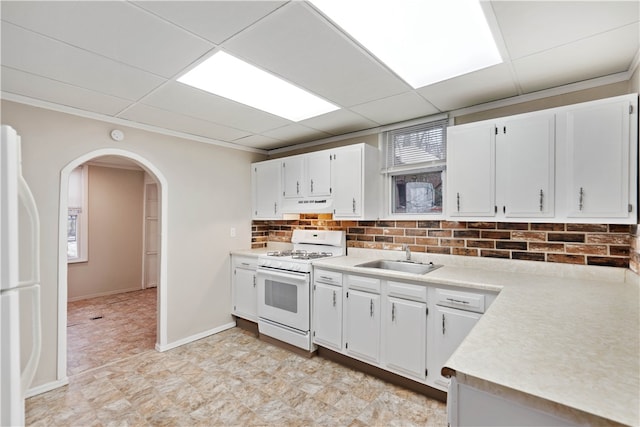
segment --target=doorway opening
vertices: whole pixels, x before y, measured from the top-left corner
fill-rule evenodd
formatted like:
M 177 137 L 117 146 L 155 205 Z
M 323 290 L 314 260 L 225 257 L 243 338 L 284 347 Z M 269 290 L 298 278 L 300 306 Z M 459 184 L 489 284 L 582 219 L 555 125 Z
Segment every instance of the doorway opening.
M 132 354 L 123 353 L 141 352 L 141 346 L 153 347 L 161 352 L 166 343 L 166 237 L 167 186 L 165 178 L 155 166 L 135 153 L 117 149 L 104 149 L 89 153 L 68 164 L 61 172 L 60 191 L 60 219 L 58 291 L 58 381 L 66 381 L 68 376 Z M 69 227 L 70 212 L 75 215 L 83 210 L 73 207 L 73 196 L 69 194 L 70 176 L 79 166 L 88 164 L 95 181 L 102 175 L 101 181 L 116 194 L 118 187 L 111 181 L 125 179 L 135 179 L 140 188 L 123 190 L 126 184 L 121 184 L 117 202 L 112 202 L 107 195 L 103 201 L 98 194 L 92 202 L 92 216 L 101 217 L 92 222 L 94 237 L 102 234 L 101 242 L 108 242 L 104 248 L 94 244 L 87 260 L 80 256 L 78 233 Z M 128 233 L 133 238 L 135 255 L 123 255 L 117 245 L 128 247 Z M 78 264 L 67 264 L 67 250 L 79 258 Z M 93 336 L 98 340 L 97 347 L 104 344 L 105 348 L 95 349 L 85 342 Z M 83 361 L 67 351 L 78 351 L 79 347 L 88 355 Z M 127 276 L 117 275 L 127 268 L 135 269 Z M 118 334 L 117 327 L 126 328 L 130 333 Z M 136 258 L 132 266 L 126 267 L 129 258 Z M 109 234 L 120 234 L 120 241 Z M 101 221 L 103 229 L 95 228 Z M 127 204 L 136 204 L 128 210 Z M 132 274 L 138 280 L 131 281 Z M 131 322 L 125 321 L 129 315 Z M 76 239 L 73 245 L 68 242 Z

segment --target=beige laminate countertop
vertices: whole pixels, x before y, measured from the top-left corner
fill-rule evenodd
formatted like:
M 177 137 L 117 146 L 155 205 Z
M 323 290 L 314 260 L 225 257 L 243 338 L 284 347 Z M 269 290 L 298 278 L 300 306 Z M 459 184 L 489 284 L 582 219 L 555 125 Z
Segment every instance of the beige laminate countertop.
M 634 427 L 640 423 L 640 288 L 636 278 L 627 282 L 597 278 L 566 278 L 547 275 L 446 265 L 426 275 L 418 275 L 354 267 L 372 258 L 348 256 L 314 261 L 315 266 L 362 274 L 374 274 L 391 278 L 501 292 L 484 316 L 447 362 L 446 367 L 455 371 L 457 376 L 464 375 L 498 388 L 501 393 L 514 393 L 549 402 L 555 407 L 559 404 L 572 412 L 580 412 Z

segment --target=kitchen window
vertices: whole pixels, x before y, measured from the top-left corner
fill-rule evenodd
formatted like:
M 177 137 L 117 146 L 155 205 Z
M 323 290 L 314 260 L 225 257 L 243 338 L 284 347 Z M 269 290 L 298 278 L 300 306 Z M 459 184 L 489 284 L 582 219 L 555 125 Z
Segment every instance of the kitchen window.
M 88 168 L 85 164 L 73 170 L 69 175 L 68 196 L 68 212 L 67 235 L 67 263 L 85 262 L 88 261 L 88 217 L 87 213 L 88 197 Z
M 382 143 L 384 155 L 382 173 L 386 175 L 386 183 L 388 206 L 388 212 L 390 216 L 429 215 L 440 215 L 443 211 L 443 185 L 446 160 L 446 128 L 449 121 L 446 117 L 440 116 L 434 120 L 409 127 L 390 130 L 382 134 Z

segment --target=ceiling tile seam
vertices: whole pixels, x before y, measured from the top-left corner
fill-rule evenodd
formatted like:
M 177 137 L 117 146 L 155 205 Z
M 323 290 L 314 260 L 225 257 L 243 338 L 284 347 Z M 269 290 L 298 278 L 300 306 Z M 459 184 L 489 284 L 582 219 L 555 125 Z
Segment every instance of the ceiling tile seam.
M 246 26 L 220 42 L 220 46 L 232 40 L 238 36 L 242 33 L 248 30 L 256 25 L 265 19 L 276 13 L 292 3 L 290 0 L 286 1 L 275 9 L 262 16 L 255 21 L 251 23 Z
M 301 3 L 312 12 L 322 18 L 325 22 L 336 34 L 344 39 L 366 56 L 392 76 L 399 80 L 403 84 L 407 87 L 407 90 L 414 90 L 414 88 L 394 71 L 385 63 L 360 43 L 341 27 L 307 1 Z
M 197 33 L 190 30 L 158 14 L 151 10 L 145 8 L 141 5 L 133 2 L 130 0 L 125 0 L 128 5 L 138 8 L 141 11 L 155 18 L 180 30 L 189 35 L 194 36 L 204 42 L 214 45 L 215 46 L 219 44 L 214 41 L 210 40 Z
M 167 129 L 152 125 L 145 124 L 111 116 L 100 113 L 92 112 L 51 102 L 20 95 L 0 91 L 0 100 L 5 100 L 18 103 L 85 118 L 147 131 L 150 132 L 184 139 L 195 142 L 210 144 L 225 148 L 264 154 L 268 154 L 267 150 L 253 148 L 239 145 L 228 142 Z
M 494 9 L 494 0 L 492 0 L 487 7 L 482 8 L 486 19 L 498 49 L 503 62 L 508 68 L 510 77 L 515 87 L 517 95 L 522 95 L 524 92 L 512 61 L 511 53 L 505 41 L 504 33 L 503 32 Z M 499 34 L 494 34 L 494 30 Z
M 91 88 L 89 88 L 75 84 L 56 79 L 46 76 L 40 74 L 36 74 L 30 71 L 25 70 L 8 65 L 0 64 L 3 67 L 33 76 L 62 84 L 71 87 L 80 89 L 120 100 L 130 103 L 134 103 L 137 101 L 135 99 L 131 99 L 125 98 Z
M 596 33 L 593 33 L 587 36 L 583 37 L 567 42 L 561 44 L 555 45 L 549 48 L 533 52 L 516 58 L 512 58 L 512 61 L 516 61 L 543 53 L 545 53 L 556 49 L 568 46 L 580 42 L 595 38 L 624 28 L 638 25 L 638 22 L 634 22 L 632 23 L 620 26 Z
M 20 28 L 25 31 L 32 33 L 49 40 L 96 56 L 107 60 L 120 65 L 142 72 L 154 77 L 162 79 L 167 79 L 167 76 L 160 75 L 156 73 L 122 61 L 116 59 L 102 54 L 70 43 L 63 40 L 58 39 L 49 35 L 41 33 L 19 25 L 13 23 L 9 21 L 3 20 L 5 22 L 16 27 Z

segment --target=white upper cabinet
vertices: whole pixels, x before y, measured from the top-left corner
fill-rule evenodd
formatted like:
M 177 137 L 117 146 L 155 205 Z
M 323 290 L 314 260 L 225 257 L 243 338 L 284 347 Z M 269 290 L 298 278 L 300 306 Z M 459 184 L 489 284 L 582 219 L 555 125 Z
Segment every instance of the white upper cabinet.
M 577 106 L 565 112 L 564 117 L 566 153 L 565 200 L 568 217 L 587 219 L 591 221 L 616 219 L 636 221 L 637 213 L 636 200 L 637 180 L 637 103 L 628 98 L 620 98 Z
M 307 178 L 307 194 L 310 196 L 327 196 L 331 195 L 331 177 L 332 173 L 331 156 L 329 152 L 325 150 L 316 153 L 306 154 Z
M 447 210 L 449 215 L 455 217 L 493 217 L 495 213 L 495 126 L 485 122 L 481 123 L 451 127 L 447 128 Z
M 281 215 L 280 197 L 281 191 L 281 162 L 279 160 L 261 162 L 252 164 L 252 185 L 253 219 L 279 219 Z
M 282 159 L 283 198 L 298 198 L 304 196 L 305 182 L 304 156 L 293 156 Z
M 498 221 L 512 220 L 533 221 L 588 222 L 633 224 L 637 222 L 638 161 L 637 157 L 638 137 L 637 95 L 633 94 L 536 112 L 452 127 L 448 127 L 447 191 L 447 216 L 454 218 L 463 217 L 467 220 L 493 218 Z
M 331 150 L 332 166 L 333 211 L 334 218 L 371 219 L 378 219 L 380 203 L 380 181 L 378 148 L 362 143 Z
M 506 120 L 497 127 L 496 142 L 496 178 L 498 215 L 502 214 L 506 217 L 550 217 L 554 216 L 555 138 L 555 114 L 543 114 Z

